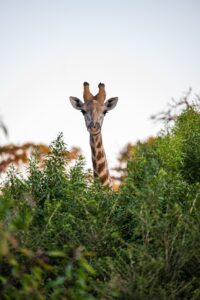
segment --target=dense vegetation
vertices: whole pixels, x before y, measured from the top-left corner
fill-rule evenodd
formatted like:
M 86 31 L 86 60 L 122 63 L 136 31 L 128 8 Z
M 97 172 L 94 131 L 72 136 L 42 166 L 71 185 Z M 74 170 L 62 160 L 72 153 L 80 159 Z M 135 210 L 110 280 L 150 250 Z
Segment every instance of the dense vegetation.
M 1 192 L 0 201 L 0 299 L 68 299 L 81 300 L 104 299 L 200 299 L 200 149 L 200 115 L 195 106 L 190 106 L 180 114 L 172 128 L 167 128 L 162 134 L 146 143 L 138 143 L 134 148 L 127 167 L 127 175 L 118 191 L 110 191 L 102 188 L 98 182 L 91 183 L 91 176 L 84 168 L 84 161 L 81 157 L 73 167 L 68 168 L 65 145 L 61 134 L 51 145 L 51 152 L 42 163 L 36 156 L 31 159 L 28 170 L 28 176 L 24 177 L 11 169 Z

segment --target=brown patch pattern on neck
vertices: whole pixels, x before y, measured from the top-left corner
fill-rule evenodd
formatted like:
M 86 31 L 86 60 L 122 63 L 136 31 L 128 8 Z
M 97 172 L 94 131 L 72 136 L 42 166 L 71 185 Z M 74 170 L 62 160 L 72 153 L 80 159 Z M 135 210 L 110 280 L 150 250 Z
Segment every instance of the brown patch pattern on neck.
M 99 175 L 105 170 L 106 166 L 106 164 L 104 160 L 103 162 L 98 164 L 97 162 L 98 165 L 97 166 L 98 173 Z
M 103 154 L 102 151 L 99 151 L 97 155 L 97 160 L 99 161 L 103 158 Z
M 109 185 L 109 174 L 107 173 L 105 174 L 103 174 L 100 178 L 101 183 L 104 185 L 106 182 L 107 180 Z
M 95 136 L 91 135 L 90 137 L 90 141 L 92 156 L 93 167 L 94 175 L 95 177 L 99 177 L 100 180 L 103 185 L 109 185 L 110 181 L 110 177 L 107 165 L 107 162 L 105 154 L 103 147 L 101 134 L 99 134 Z

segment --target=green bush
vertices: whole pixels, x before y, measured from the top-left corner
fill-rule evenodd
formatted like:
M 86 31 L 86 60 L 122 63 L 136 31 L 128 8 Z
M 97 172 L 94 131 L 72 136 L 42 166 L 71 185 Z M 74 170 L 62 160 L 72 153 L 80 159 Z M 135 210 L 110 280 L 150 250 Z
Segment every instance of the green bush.
M 13 170 L 9 172 L 8 177 L 2 188 L 0 200 L 0 299 L 106 299 L 200 299 L 200 278 L 200 170 L 200 115 L 195 107 L 189 107 L 178 118 L 173 128 L 147 143 L 138 143 L 128 164 L 126 177 L 118 192 L 102 188 L 98 182 L 91 183 L 91 174 L 85 171 L 83 157 L 71 168 L 65 154 L 66 149 L 61 133 L 51 146 L 51 152 L 43 163 L 37 159 L 37 155 L 30 161 L 28 175 L 24 178 Z

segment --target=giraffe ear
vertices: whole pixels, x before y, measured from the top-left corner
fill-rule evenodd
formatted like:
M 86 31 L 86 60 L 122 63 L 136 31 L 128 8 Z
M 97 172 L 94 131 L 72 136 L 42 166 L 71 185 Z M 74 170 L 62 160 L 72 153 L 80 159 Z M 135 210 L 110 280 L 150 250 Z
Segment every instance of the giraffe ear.
M 105 105 L 106 111 L 112 110 L 116 106 L 118 101 L 118 97 L 114 97 L 109 99 L 105 102 Z
M 79 99 L 76 97 L 70 96 L 69 98 L 71 103 L 74 108 L 78 110 L 82 110 L 82 107 L 84 103 Z

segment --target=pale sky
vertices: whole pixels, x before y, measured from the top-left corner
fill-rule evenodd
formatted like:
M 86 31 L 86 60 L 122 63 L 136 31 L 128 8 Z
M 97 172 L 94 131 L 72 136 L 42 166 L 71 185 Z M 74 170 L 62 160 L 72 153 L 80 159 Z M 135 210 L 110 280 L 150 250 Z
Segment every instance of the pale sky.
M 105 117 L 102 131 L 105 149 L 109 164 L 113 165 L 120 150 L 129 142 L 135 142 L 156 134 L 162 125 L 156 125 L 150 120 L 150 116 L 166 108 L 167 104 L 172 97 L 178 99 L 191 86 L 194 92 L 200 94 L 200 0 L 194 0 L 93 0 L 75 1 L 61 0 L 0 0 L 0 113 L 9 130 L 9 139 L 1 139 L 1 143 L 16 143 L 20 144 L 29 141 L 37 143 L 49 143 L 56 138 L 57 134 L 62 131 L 68 147 L 77 146 L 82 149 L 87 161 L 87 165 L 91 167 L 90 155 L 89 136 L 81 113 L 73 109 L 69 101 L 69 95 L 82 98 L 82 85 L 85 80 L 90 83 L 92 93 L 96 93 L 99 81 L 105 83 L 108 97 L 119 96 L 118 106 Z

